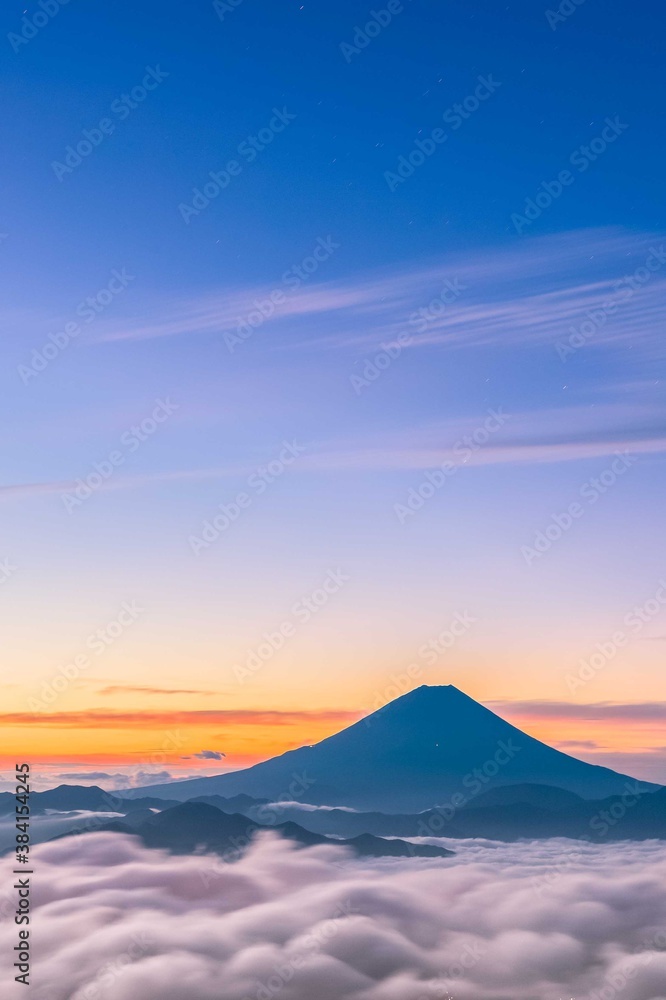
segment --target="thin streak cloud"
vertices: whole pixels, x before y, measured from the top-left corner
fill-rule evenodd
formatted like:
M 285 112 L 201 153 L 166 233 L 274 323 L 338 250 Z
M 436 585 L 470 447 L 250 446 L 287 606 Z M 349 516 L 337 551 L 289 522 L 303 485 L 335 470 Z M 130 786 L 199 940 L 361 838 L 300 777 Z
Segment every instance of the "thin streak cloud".
M 114 685 L 99 689 L 99 694 L 107 696 L 112 696 L 118 694 L 143 694 L 152 696 L 188 695 L 212 695 L 216 692 L 209 690 L 179 689 L 166 689 L 155 687 L 145 687 L 126 685 Z
M 525 718 L 577 719 L 590 720 L 620 720 L 630 722 L 634 721 L 639 722 L 657 720 L 666 720 L 666 702 L 624 703 L 601 702 L 585 704 L 578 704 L 567 702 L 540 700 L 532 701 L 492 701 L 487 705 L 500 714 L 517 716 Z
M 93 709 L 81 711 L 46 713 L 0 713 L 0 725 L 11 726 L 72 728 L 76 729 L 97 728 L 116 728 L 137 727 L 143 729 L 181 725 L 214 724 L 218 723 L 227 725 L 239 723 L 264 726 L 299 725 L 315 721 L 321 722 L 344 723 L 356 721 L 360 712 L 341 710 L 300 710 L 288 711 L 241 709 L 236 710 L 146 711 L 107 711 Z
M 268 349 L 336 350 L 355 349 L 362 351 L 409 330 L 414 334 L 408 348 L 441 347 L 452 349 L 521 346 L 554 342 L 588 319 L 588 311 L 601 308 L 606 301 L 617 305 L 588 340 L 593 347 L 622 345 L 631 340 L 632 349 L 662 356 L 665 311 L 666 267 L 658 266 L 645 283 L 632 291 L 626 279 L 643 266 L 652 248 L 664 253 L 659 234 L 635 233 L 610 228 L 541 236 L 517 244 L 484 247 L 472 253 L 450 253 L 420 269 L 391 267 L 358 276 L 309 284 L 285 296 L 267 320 L 281 335 L 271 339 Z M 144 318 L 130 317 L 96 322 L 96 342 L 141 340 L 176 336 L 219 335 L 236 330 L 281 282 L 277 276 L 275 285 L 210 292 L 198 298 L 144 303 Z M 434 301 L 445 278 L 458 280 L 464 290 L 452 307 L 427 314 L 427 322 L 415 323 L 411 317 Z M 317 335 L 312 335 L 312 319 L 317 320 Z M 530 281 L 530 294 L 524 292 L 526 279 Z
M 292 473 L 352 471 L 401 471 L 434 468 L 446 461 L 458 466 L 525 465 L 590 460 L 627 452 L 633 455 L 658 456 L 666 453 L 666 436 L 663 432 L 664 414 L 658 409 L 623 405 L 599 405 L 594 409 L 574 405 L 557 409 L 507 413 L 506 426 L 487 444 L 469 454 L 461 454 L 454 445 L 482 425 L 487 413 L 379 435 L 356 436 L 353 440 L 308 442 Z M 247 476 L 256 470 L 257 461 L 250 460 L 216 468 L 165 470 L 134 476 L 115 476 L 99 486 L 98 491 L 138 489 L 161 483 L 195 482 Z M 8 485 L 0 487 L 0 499 L 8 500 L 34 495 L 72 492 L 78 484 L 73 480 Z

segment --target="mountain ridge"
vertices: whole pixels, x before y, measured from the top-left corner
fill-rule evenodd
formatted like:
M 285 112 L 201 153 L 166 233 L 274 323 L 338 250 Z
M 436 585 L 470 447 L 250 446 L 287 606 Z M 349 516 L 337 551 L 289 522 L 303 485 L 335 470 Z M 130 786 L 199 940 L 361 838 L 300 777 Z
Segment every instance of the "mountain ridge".
M 385 839 L 366 832 L 348 839 L 337 839 L 311 831 L 292 820 L 273 825 L 262 825 L 242 814 L 225 812 L 205 803 L 188 801 L 148 817 L 134 817 L 131 813 L 122 820 L 114 820 L 97 828 L 98 832 L 124 833 L 139 837 L 147 847 L 166 849 L 175 853 L 189 854 L 204 849 L 220 854 L 228 861 L 238 860 L 258 833 L 274 833 L 302 847 L 323 845 L 349 847 L 359 856 L 384 857 L 450 857 L 455 853 L 441 846 L 409 843 L 395 838 Z
M 128 798 L 151 796 L 181 799 L 214 794 L 229 796 L 244 794 L 271 801 L 292 799 L 316 805 L 337 806 L 390 813 L 418 812 L 456 800 L 453 807 L 459 808 L 487 788 L 529 783 L 552 786 L 592 800 L 622 793 L 629 776 L 578 759 L 553 748 L 518 729 L 452 685 L 421 685 L 339 732 L 311 746 L 300 747 L 246 769 L 203 778 L 120 791 L 116 794 Z M 660 786 L 639 781 L 642 790 L 657 790 Z

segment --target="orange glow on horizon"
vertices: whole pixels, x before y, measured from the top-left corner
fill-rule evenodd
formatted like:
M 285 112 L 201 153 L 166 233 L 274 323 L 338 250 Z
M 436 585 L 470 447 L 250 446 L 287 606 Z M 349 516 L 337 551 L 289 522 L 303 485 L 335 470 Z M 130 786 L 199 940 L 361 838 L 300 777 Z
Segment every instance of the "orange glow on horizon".
M 47 714 L 7 713 L 0 715 L 0 731 L 4 735 L 0 766 L 11 769 L 16 760 L 29 759 L 50 767 L 75 761 L 87 767 L 136 767 L 156 764 L 189 774 L 213 768 L 219 772 L 247 767 L 300 746 L 311 745 L 342 730 L 367 713 L 347 710 L 324 711 L 216 710 L 131 711 L 91 709 L 86 711 L 66 711 Z M 533 737 L 574 756 L 594 757 L 596 753 L 618 752 L 640 756 L 637 746 L 645 753 L 664 744 L 659 720 L 592 718 L 577 718 L 511 709 L 509 702 L 498 714 Z M 222 761 L 201 760 L 194 756 L 206 747 L 227 754 Z

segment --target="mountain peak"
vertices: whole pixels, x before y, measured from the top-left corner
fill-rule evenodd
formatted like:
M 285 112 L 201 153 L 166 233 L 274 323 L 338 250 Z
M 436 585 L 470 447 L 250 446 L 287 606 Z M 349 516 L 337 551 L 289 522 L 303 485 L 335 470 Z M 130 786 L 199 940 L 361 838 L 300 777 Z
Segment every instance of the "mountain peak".
M 456 699 L 463 699 L 476 705 L 481 708 L 483 706 L 453 684 L 434 685 L 422 684 L 393 700 L 389 705 L 394 705 L 405 699 L 417 696 L 422 699 L 428 699 L 434 702 L 444 703 Z
M 465 802 L 489 788 L 531 783 L 562 788 L 588 799 L 623 793 L 626 776 L 579 760 L 550 747 L 513 726 L 453 685 L 424 684 L 406 693 L 333 736 L 240 771 L 212 777 L 159 786 L 159 792 L 170 798 L 217 794 L 228 796 L 242 793 L 271 801 L 293 799 L 315 805 L 344 806 L 363 811 L 377 810 L 388 813 L 418 812 L 449 802 L 454 795 Z M 155 793 L 156 789 L 144 788 L 142 794 Z
M 424 684 L 411 690 L 382 706 L 361 722 L 366 728 L 378 724 L 382 717 L 385 724 L 395 725 L 402 716 L 408 724 L 415 727 L 414 736 L 424 726 L 431 726 L 438 732 L 445 717 L 455 729 L 456 724 L 465 721 L 470 725 L 474 719 L 477 725 L 493 726 L 492 720 L 496 720 L 504 725 L 508 725 L 481 704 L 452 684 L 442 685 L 430 685 Z
M 474 700 L 452 684 L 434 685 L 422 684 L 394 700 L 393 704 L 403 699 L 415 695 L 435 697 L 454 696 L 460 696 L 471 701 Z

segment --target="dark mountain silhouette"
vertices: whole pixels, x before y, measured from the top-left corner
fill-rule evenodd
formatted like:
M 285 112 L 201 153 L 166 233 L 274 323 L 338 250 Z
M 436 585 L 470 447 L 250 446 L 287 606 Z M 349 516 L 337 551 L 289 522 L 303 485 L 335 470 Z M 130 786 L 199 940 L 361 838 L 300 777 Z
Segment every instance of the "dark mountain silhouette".
M 454 839 L 477 837 L 508 841 L 526 838 L 566 837 L 596 841 L 666 839 L 666 787 L 654 792 L 641 788 L 641 783 L 628 780 L 623 794 L 590 801 L 555 787 L 525 784 L 492 788 L 457 809 L 447 805 L 415 814 L 392 814 L 334 809 L 303 810 L 297 806 L 267 804 L 242 796 L 245 807 L 241 816 L 232 807 L 234 800 L 213 796 L 214 804 L 193 800 L 184 804 L 155 799 L 129 800 L 118 808 L 128 810 L 123 818 L 97 826 L 85 818 L 66 835 L 104 829 L 140 833 L 147 844 L 189 851 L 201 843 L 221 851 L 233 849 L 230 837 L 247 837 L 248 830 L 271 829 L 302 844 L 326 843 L 330 837 L 341 838 L 359 851 L 378 856 L 427 856 L 427 845 L 419 845 L 418 851 L 400 841 L 387 841 L 378 838 L 448 837 Z M 363 839 L 367 833 L 380 842 L 370 849 Z M 222 826 L 219 813 L 227 813 Z M 206 825 L 212 816 L 212 830 Z M 156 814 L 156 805 L 165 811 Z
M 553 786 L 530 783 L 493 787 L 472 799 L 465 806 L 469 809 L 497 806 L 508 806 L 519 803 L 528 804 L 551 811 L 558 811 L 563 809 L 576 808 L 584 801 L 582 797 L 572 792 Z
M 166 849 L 180 855 L 203 849 L 220 854 L 228 861 L 234 861 L 242 855 L 256 835 L 262 831 L 274 832 L 303 846 L 326 844 L 349 846 L 359 855 L 379 857 L 448 857 L 454 852 L 430 845 L 412 845 L 400 840 L 386 840 L 367 834 L 348 840 L 335 840 L 308 830 L 290 820 L 275 826 L 260 826 L 242 814 L 229 814 L 203 802 L 186 802 L 145 818 L 132 812 L 123 821 L 117 820 L 99 827 L 99 831 L 119 832 L 138 835 L 147 847 Z
M 260 804 L 268 803 L 269 799 L 254 798 L 248 795 L 240 794 L 228 798 L 218 795 L 211 795 L 197 796 L 187 801 L 200 802 L 215 806 L 225 812 L 235 812 L 244 813 L 249 809 Z
M 184 799 L 200 796 L 243 794 L 272 801 L 292 798 L 308 803 L 390 813 L 415 813 L 463 797 L 456 809 L 490 790 L 506 786 L 530 784 L 552 786 L 590 800 L 623 793 L 628 777 L 603 767 L 591 765 L 552 748 L 516 728 L 454 687 L 425 685 L 401 697 L 366 718 L 313 746 L 305 746 L 241 771 L 145 788 L 139 794 Z M 120 794 L 137 798 L 138 790 L 127 790 Z M 656 790 L 657 786 L 641 781 L 641 788 Z
M 128 805 L 128 799 L 112 791 L 106 791 L 98 786 L 63 785 L 41 792 L 32 792 L 30 797 L 31 813 L 36 815 L 42 814 L 47 810 L 69 811 L 80 810 L 124 813 Z M 193 801 L 204 801 L 227 812 L 243 812 L 253 806 L 269 800 L 255 799 L 246 795 L 238 795 L 228 798 L 217 795 L 196 797 Z M 166 799 L 162 797 L 143 796 L 137 789 L 137 797 L 131 800 L 133 810 L 156 808 L 160 810 L 179 804 L 181 798 Z M 15 797 L 13 793 L 0 793 L 0 815 L 13 814 L 15 810 Z
M 378 836 L 471 838 L 478 837 L 507 841 L 529 838 L 566 837 L 596 841 L 666 839 L 666 787 L 656 792 L 642 790 L 638 782 L 628 781 L 623 794 L 596 800 L 586 800 L 550 786 L 522 785 L 493 790 L 457 810 L 447 807 L 404 815 L 327 810 L 307 811 L 285 806 L 278 811 L 278 822 L 295 819 L 308 829 L 323 834 L 350 838 L 364 831 Z M 261 806 L 249 810 L 250 816 L 261 816 Z M 506 801 L 501 800 L 505 791 Z
M 327 835 L 348 838 L 352 838 L 367 832 L 378 836 L 397 837 L 411 837 L 418 836 L 421 817 L 430 814 L 387 814 L 379 812 L 356 812 L 338 809 L 307 811 L 294 807 L 283 806 L 278 809 L 271 807 L 275 822 L 294 821 L 315 832 Z M 261 809 L 250 809 L 247 816 L 260 822 L 267 814 Z M 446 836 L 462 836 L 462 832 L 451 826 L 452 833 L 447 832 Z
M 123 812 L 126 801 L 113 792 L 106 791 L 97 786 L 62 785 L 40 792 L 30 792 L 30 806 L 32 815 L 44 813 L 47 809 L 62 811 L 84 810 L 114 812 Z M 169 804 L 177 804 L 181 799 L 165 800 L 165 797 L 154 798 L 147 796 L 141 796 L 134 800 L 134 808 L 155 808 L 163 809 Z M 13 793 L 0 793 L 0 816 L 15 812 L 15 798 Z
M 383 839 L 368 833 L 365 833 L 342 842 L 353 848 L 357 854 L 364 856 L 383 857 L 441 857 L 456 854 L 451 851 L 441 855 L 442 848 L 436 845 L 408 843 L 400 839 Z
M 125 815 L 122 820 L 119 820 L 123 825 L 138 829 L 143 823 L 152 819 L 156 814 L 150 809 L 139 808 L 141 809 L 133 809 Z

